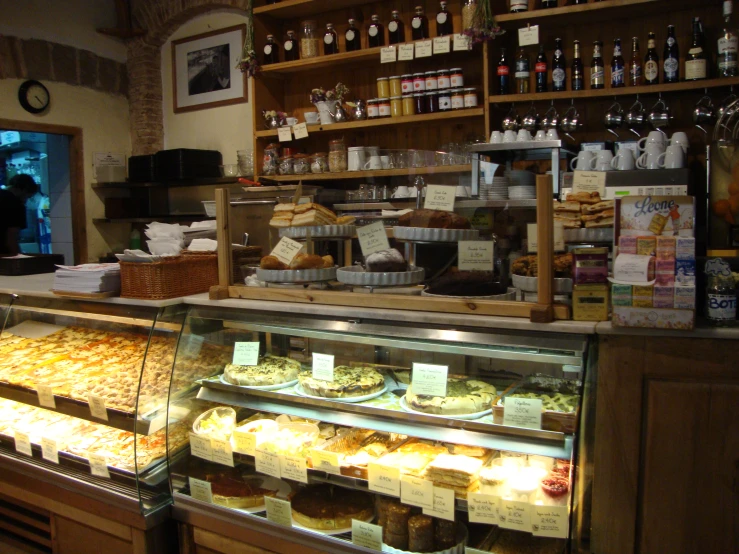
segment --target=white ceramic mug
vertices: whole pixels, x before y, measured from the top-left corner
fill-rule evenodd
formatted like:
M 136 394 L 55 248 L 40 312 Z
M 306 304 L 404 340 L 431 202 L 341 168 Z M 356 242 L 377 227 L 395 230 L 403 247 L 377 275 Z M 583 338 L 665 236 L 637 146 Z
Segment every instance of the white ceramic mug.
M 597 160 L 596 165 L 598 165 L 606 163 L 610 165 L 610 163 L 614 156 L 613 155 L 612 151 L 608 150 L 601 150 L 597 152 Z
M 364 166 L 364 170 L 378 170 L 382 169 L 382 163 L 380 155 L 372 155 Z
M 359 171 L 365 168 L 366 161 L 366 153 L 364 148 L 355 148 L 357 149 L 349 148 L 347 155 L 347 167 L 348 171 Z
M 665 134 L 661 131 L 653 131 L 648 134 L 648 136 L 643 138 L 638 141 L 638 148 L 640 152 L 645 152 L 648 145 L 653 144 L 658 144 L 662 145 L 663 150 L 665 146 Z
M 634 152 L 630 149 L 625 148 L 621 148 L 618 153 L 611 161 L 611 168 L 619 170 L 633 170 L 635 167 L 635 156 Z
M 678 145 L 682 147 L 683 153 L 687 155 L 689 144 L 688 135 L 684 132 L 676 132 L 672 134 L 668 145 Z
M 298 124 L 298 119 L 294 117 L 287 117 L 286 120 L 287 124 L 292 127 L 293 126 Z
M 543 130 L 538 130 L 534 138 L 535 141 L 542 141 L 546 139 L 546 132 Z
M 549 140 L 559 140 L 559 136 L 558 135 L 557 130 L 552 128 L 553 129 L 549 129 L 546 133 L 546 139 Z
M 679 144 L 673 144 L 668 147 L 665 152 L 658 156 L 658 162 L 660 167 L 668 169 L 676 169 L 683 168 L 685 163 L 685 154 L 681 145 Z
M 528 130 L 524 129 L 519 129 L 518 133 L 516 141 L 521 142 L 531 141 L 532 139 L 531 133 Z
M 490 143 L 497 144 L 502 143 L 503 141 L 503 134 L 499 131 L 492 131 L 490 139 Z
M 516 132 L 512 130 L 506 130 L 503 136 L 503 141 L 504 143 L 508 143 L 515 142 L 517 137 Z
M 584 150 L 579 152 L 578 156 L 572 159 L 570 163 L 570 167 L 573 171 L 578 170 L 585 171 L 593 169 L 591 163 L 595 158 L 595 152 L 586 150 Z
M 384 156 L 380 156 L 381 164 L 382 169 L 386 170 L 391 169 L 393 169 L 393 164 L 389 155 L 382 155 Z
M 638 169 L 648 169 L 652 170 L 656 169 L 660 169 L 659 159 L 662 153 L 655 150 L 651 152 L 645 152 L 638 157 L 636 165 Z

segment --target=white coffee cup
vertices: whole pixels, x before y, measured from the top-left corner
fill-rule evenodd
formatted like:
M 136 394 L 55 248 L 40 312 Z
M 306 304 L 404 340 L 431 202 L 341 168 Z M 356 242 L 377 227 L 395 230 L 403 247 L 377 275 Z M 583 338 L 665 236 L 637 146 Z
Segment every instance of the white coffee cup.
M 392 198 L 406 198 L 410 195 L 410 191 L 408 186 L 398 186 L 396 190 L 392 193 Z
M 636 165 L 638 169 L 648 169 L 652 170 L 656 169 L 660 169 L 659 158 L 664 153 L 654 150 L 651 152 L 645 152 L 638 157 Z
M 542 141 L 546 139 L 546 132 L 543 130 L 538 130 L 534 138 L 535 141 Z
M 524 129 L 519 129 L 518 133 L 516 141 L 521 142 L 531 141 L 532 139 L 531 133 L 528 130 Z
M 658 156 L 658 160 L 660 167 L 668 169 L 676 169 L 683 168 L 685 163 L 685 154 L 681 145 L 679 144 L 674 144 L 667 147 L 666 151 Z
M 347 167 L 348 171 L 359 171 L 365 168 L 366 160 L 366 153 L 363 147 L 351 147 L 348 149 L 347 162 Z
M 364 166 L 364 170 L 378 170 L 382 169 L 382 163 L 380 155 L 371 155 L 369 160 Z
M 659 131 L 653 131 L 648 134 L 648 136 L 643 138 L 638 141 L 638 149 L 642 152 L 646 151 L 646 146 L 652 144 L 661 144 L 664 150 L 665 144 L 665 136 L 663 132 Z
M 672 134 L 669 143 L 671 145 L 678 145 L 682 147 L 683 153 L 687 155 L 689 144 L 687 133 L 683 132 L 676 132 Z
M 570 167 L 573 171 L 575 170 L 586 171 L 593 169 L 591 163 L 595 158 L 595 152 L 587 150 L 584 150 L 579 152 L 578 156 L 572 159 L 570 163 Z
M 298 124 L 298 119 L 294 117 L 288 117 L 287 116 L 286 121 L 289 126 L 293 126 Z
M 634 152 L 630 149 L 625 148 L 621 148 L 618 153 L 611 161 L 611 168 L 619 170 L 633 170 L 635 167 L 635 157 Z
M 512 130 L 506 130 L 503 136 L 503 141 L 504 143 L 508 143 L 515 142 L 517 137 L 516 132 Z
M 394 168 L 392 163 L 389 155 L 382 155 L 381 157 L 380 155 L 381 165 L 382 169 L 386 170 Z
M 553 129 L 549 129 L 546 133 L 546 139 L 549 140 L 559 140 L 559 136 L 558 135 L 557 130 L 552 128 Z
M 492 131 L 490 139 L 490 143 L 498 144 L 503 142 L 503 134 L 499 131 Z
M 601 164 L 605 163 L 609 164 L 614 157 L 612 151 L 608 150 L 601 150 L 597 152 L 597 160 L 596 164 Z

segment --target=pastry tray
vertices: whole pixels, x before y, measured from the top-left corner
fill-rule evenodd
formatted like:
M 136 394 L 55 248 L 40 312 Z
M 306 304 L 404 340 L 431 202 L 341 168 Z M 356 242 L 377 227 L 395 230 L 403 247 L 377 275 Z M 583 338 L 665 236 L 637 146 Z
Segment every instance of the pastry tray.
M 256 272 L 257 278 L 262 281 L 273 283 L 302 283 L 320 281 L 328 281 L 335 280 L 336 276 L 336 267 L 328 268 L 296 270 L 269 270 L 258 268 Z
M 338 281 L 347 284 L 361 286 L 396 286 L 417 284 L 423 280 L 425 272 L 423 268 L 418 268 L 411 266 L 411 270 L 402 272 L 368 272 L 359 266 L 347 266 L 349 267 L 338 268 L 336 276 Z
M 606 228 L 591 228 L 569 229 L 564 229 L 564 242 L 569 243 L 612 243 L 614 238 L 614 227 L 608 227 Z
M 433 228 L 405 227 L 395 226 L 393 229 L 395 239 L 403 241 L 432 242 L 455 242 L 463 240 L 475 240 L 479 238 L 479 231 L 475 229 L 443 229 Z
M 550 410 L 544 410 L 542 413 L 542 430 L 559 432 L 569 434 L 574 434 L 577 430 L 578 411 L 570 412 L 562 412 Z M 493 404 L 492 409 L 493 422 L 498 425 L 502 425 L 504 421 L 504 408 L 502 402 L 502 398 Z
M 283 228 L 279 229 L 279 237 L 286 237 L 294 239 L 299 238 L 306 238 L 308 230 L 310 230 L 312 238 L 349 238 L 353 236 L 355 232 L 355 225 L 324 225 L 322 226 L 300 226 Z
M 514 274 L 512 276 L 512 283 L 515 288 L 528 292 L 538 292 L 538 277 L 521 276 Z M 572 293 L 573 281 L 571 278 L 554 278 L 553 293 Z

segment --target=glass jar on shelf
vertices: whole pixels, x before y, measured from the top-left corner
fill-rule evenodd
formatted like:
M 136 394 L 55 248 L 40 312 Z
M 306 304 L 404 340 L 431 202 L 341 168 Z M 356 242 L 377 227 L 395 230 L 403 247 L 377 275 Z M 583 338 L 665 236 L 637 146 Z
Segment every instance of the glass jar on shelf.
M 380 117 L 379 110 L 379 103 L 380 103 L 379 99 L 372 99 L 367 101 L 367 111 L 368 119 L 375 119 Z
M 279 175 L 293 175 L 293 158 L 289 156 L 284 156 L 279 158 L 278 171 Z
M 462 88 L 451 89 L 451 104 L 452 110 L 464 109 L 465 105 L 464 104 L 464 92 Z
M 389 98 L 379 99 L 379 118 L 391 117 L 391 106 Z
M 296 154 L 293 159 L 293 173 L 297 175 L 301 175 L 310 173 L 311 169 L 308 155 L 304 154 Z
M 317 25 L 316 21 L 310 20 L 302 21 L 301 28 L 302 26 L 300 45 L 300 58 L 303 59 L 313 58 L 319 56 L 320 39 L 318 35 Z
M 381 77 L 377 79 L 377 88 L 378 98 L 383 99 L 390 97 L 390 90 L 389 81 L 388 77 Z
M 334 173 L 347 171 L 347 148 L 343 138 L 341 139 L 336 139 L 329 141 L 328 167 L 330 172 Z
M 464 93 L 464 108 L 476 108 L 478 105 L 478 99 L 477 92 L 475 87 L 468 87 L 463 89 Z
M 389 89 L 390 93 L 390 97 L 399 96 L 403 95 L 402 88 L 402 80 L 401 76 L 393 76 L 389 77 Z
M 451 87 L 450 70 L 445 69 L 437 71 L 437 89 L 447 89 Z
M 403 114 L 402 96 L 394 96 L 390 98 L 391 117 L 401 117 Z
M 415 115 L 415 102 L 414 98 L 412 94 L 407 94 L 402 96 L 402 102 L 403 114 L 404 116 Z
M 263 154 L 262 173 L 264 175 L 276 175 L 277 171 L 280 145 L 277 143 L 271 143 L 266 146 Z
M 323 152 L 319 152 L 314 154 L 311 158 L 311 173 L 317 174 L 324 173 L 328 171 L 328 163 L 327 154 Z
M 423 114 L 427 113 L 427 109 L 426 102 L 425 92 L 418 92 L 413 95 L 415 102 L 415 114 Z
M 464 0 L 462 10 L 462 29 L 463 31 L 472 27 L 473 23 L 473 19 L 475 10 L 477 6 L 477 0 Z

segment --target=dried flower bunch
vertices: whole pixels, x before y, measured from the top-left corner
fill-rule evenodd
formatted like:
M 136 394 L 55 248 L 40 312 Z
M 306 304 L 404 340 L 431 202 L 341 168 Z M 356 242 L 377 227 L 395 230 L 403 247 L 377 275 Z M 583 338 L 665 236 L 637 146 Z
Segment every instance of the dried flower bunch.
M 468 28 L 464 29 L 463 33 L 471 38 L 470 45 L 481 43 L 485 41 L 494 40 L 495 37 L 506 33 L 496 23 L 492 8 L 489 0 L 477 0 L 473 14 L 471 24 Z

